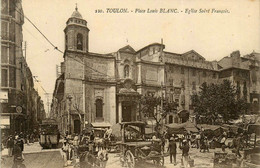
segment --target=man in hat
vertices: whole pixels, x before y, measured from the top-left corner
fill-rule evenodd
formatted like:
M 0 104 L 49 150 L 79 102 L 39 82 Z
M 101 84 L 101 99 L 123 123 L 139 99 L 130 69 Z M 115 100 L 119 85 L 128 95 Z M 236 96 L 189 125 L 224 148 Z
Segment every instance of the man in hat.
M 14 140 L 12 136 L 13 135 L 9 136 L 8 141 L 7 139 L 7 144 L 6 145 L 8 149 L 8 156 L 11 157 L 12 155 L 12 153 L 14 145 Z
M 170 155 L 170 161 L 172 164 L 172 156 L 174 159 L 174 165 L 176 165 L 176 159 L 177 149 L 176 151 L 177 147 L 176 143 L 173 136 L 172 138 L 171 136 L 169 144 L 168 151 Z
M 69 145 L 67 140 L 65 140 L 63 144 L 62 151 L 63 153 L 63 157 L 65 164 L 64 166 L 67 166 L 67 162 L 69 159 Z
M 19 140 L 15 140 L 14 148 L 13 149 L 13 153 L 14 157 L 13 160 L 13 164 L 12 168 L 16 168 L 18 166 L 19 162 L 23 161 L 24 159 L 21 148 L 20 149 L 21 144 L 20 146 L 20 142 Z
M 180 148 L 182 151 L 182 157 L 184 164 L 185 168 L 186 167 L 188 166 L 189 152 L 189 147 L 190 149 L 189 145 L 186 140 L 183 140 L 183 146 L 180 147 Z

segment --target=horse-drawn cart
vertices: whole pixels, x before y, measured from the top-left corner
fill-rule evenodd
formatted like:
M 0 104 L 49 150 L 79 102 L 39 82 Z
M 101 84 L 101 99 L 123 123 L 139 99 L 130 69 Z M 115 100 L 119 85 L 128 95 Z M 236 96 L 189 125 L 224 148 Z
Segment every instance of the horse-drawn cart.
M 120 145 L 121 145 L 121 149 L 120 160 L 122 164 L 122 166 L 126 166 L 130 168 L 132 168 L 139 164 L 153 163 L 154 164 L 158 167 L 163 166 L 164 164 L 164 157 L 162 153 L 161 152 L 161 142 L 159 141 L 148 141 L 144 139 L 145 132 L 145 128 L 146 124 L 143 122 L 122 122 L 121 125 L 122 141 Z
M 75 162 L 76 162 L 74 167 L 77 168 L 104 168 L 106 167 L 106 163 L 108 159 L 108 154 L 106 150 L 94 151 L 90 150 L 89 146 L 90 144 L 86 145 L 80 145 L 78 149 L 78 156 L 75 160 Z

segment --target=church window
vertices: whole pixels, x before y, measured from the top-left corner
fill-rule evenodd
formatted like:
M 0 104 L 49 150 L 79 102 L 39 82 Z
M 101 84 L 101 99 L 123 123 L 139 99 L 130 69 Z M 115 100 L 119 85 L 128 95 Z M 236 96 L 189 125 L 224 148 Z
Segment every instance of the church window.
M 103 103 L 102 99 L 97 99 L 96 102 L 96 117 L 98 118 L 102 118 L 103 116 Z
M 155 48 L 153 48 L 153 54 L 155 54 Z
M 125 65 L 124 70 L 124 78 L 130 77 L 129 76 L 129 65 Z
M 65 38 L 65 49 L 68 49 L 68 35 L 66 35 Z
M 83 35 L 79 33 L 78 35 L 77 33 L 77 49 L 79 50 L 83 50 Z

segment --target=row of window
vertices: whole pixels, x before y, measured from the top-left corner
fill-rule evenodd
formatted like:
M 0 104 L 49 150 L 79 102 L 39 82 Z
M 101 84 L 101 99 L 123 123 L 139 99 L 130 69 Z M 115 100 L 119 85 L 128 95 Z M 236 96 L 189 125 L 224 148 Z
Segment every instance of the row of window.
M 150 55 L 157 53 L 161 51 L 161 47 L 152 47 L 151 49 L 150 47 L 149 54 Z
M 86 25 L 86 22 L 82 20 L 74 19 L 72 19 L 68 22 L 70 22 L 74 23 L 72 22 L 82 24 Z
M 181 88 L 183 88 L 184 90 L 185 86 L 185 81 L 181 80 L 181 84 L 180 82 L 181 86 Z M 196 90 L 196 82 L 192 82 L 192 90 Z M 173 83 L 173 79 L 169 78 L 169 80 L 168 80 L 171 86 Z
M 196 69 L 193 69 L 191 70 L 192 76 L 196 76 Z M 174 71 L 174 67 L 172 66 L 169 67 L 169 72 L 173 73 Z M 202 76 L 203 74 L 203 77 L 206 77 L 207 76 L 207 72 L 205 70 L 201 72 L 203 72 Z M 184 74 L 185 70 L 184 71 L 184 67 L 181 67 L 180 71 L 181 69 L 181 74 Z M 213 73 L 212 77 L 215 78 L 216 78 L 216 73 Z

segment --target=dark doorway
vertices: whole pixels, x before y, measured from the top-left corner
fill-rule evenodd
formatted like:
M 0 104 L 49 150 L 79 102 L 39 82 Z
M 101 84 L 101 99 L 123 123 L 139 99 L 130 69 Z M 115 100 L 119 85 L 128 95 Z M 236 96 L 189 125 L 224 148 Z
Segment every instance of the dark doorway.
M 80 129 L 81 123 L 80 125 L 80 120 L 74 120 L 74 133 L 79 134 L 80 133 Z
M 124 122 L 128 122 L 131 121 L 131 105 L 123 105 L 122 110 L 122 119 L 123 117 L 122 121 Z

